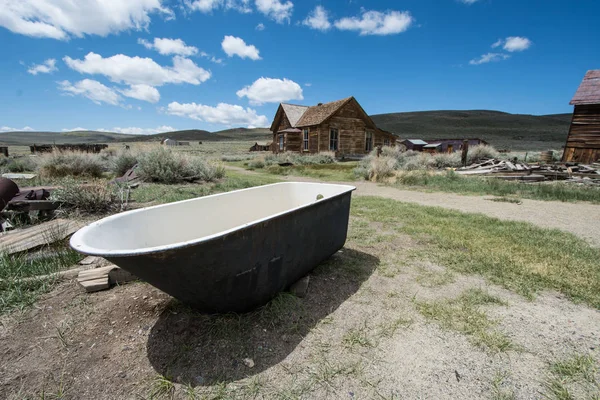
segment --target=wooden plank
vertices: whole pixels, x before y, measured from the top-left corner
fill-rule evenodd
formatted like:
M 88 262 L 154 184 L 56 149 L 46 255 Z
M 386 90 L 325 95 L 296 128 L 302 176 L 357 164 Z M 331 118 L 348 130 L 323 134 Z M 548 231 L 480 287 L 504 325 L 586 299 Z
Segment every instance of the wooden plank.
M 85 222 L 62 219 L 56 219 L 29 228 L 8 232 L 0 235 L 0 252 L 11 254 L 30 250 L 38 247 L 47 245 L 64 239 L 71 235 L 84 226 Z
M 97 279 L 79 282 L 82 287 L 89 293 L 109 289 L 110 287 L 108 276 L 97 278 Z

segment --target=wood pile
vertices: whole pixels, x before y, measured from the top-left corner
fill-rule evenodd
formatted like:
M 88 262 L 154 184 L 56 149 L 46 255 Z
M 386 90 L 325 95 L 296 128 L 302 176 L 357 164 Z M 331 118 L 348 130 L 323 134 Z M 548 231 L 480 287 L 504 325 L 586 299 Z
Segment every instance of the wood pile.
M 530 164 L 514 161 L 495 159 L 487 159 L 469 166 L 457 169 L 456 173 L 462 175 L 470 175 L 492 177 L 507 180 L 516 180 L 534 182 L 561 180 L 567 182 L 600 185 L 600 165 L 596 164 L 586 165 L 574 163 Z

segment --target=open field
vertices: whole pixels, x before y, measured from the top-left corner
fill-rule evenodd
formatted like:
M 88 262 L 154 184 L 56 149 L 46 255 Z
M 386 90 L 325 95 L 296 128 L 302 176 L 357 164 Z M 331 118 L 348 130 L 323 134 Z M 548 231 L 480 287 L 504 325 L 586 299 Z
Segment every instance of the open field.
M 485 110 L 468 110 L 464 111 L 438 111 L 410 112 L 372 115 L 371 117 L 380 128 L 396 133 L 402 139 L 412 138 L 427 139 L 452 138 L 482 138 L 497 148 L 517 151 L 561 149 L 565 144 L 571 118 L 571 114 L 563 114 L 540 116 L 512 114 Z M 64 132 L 10 132 L 0 133 L 0 144 L 16 145 L 78 143 L 155 142 L 167 137 L 177 140 L 194 142 L 229 141 L 272 141 L 272 135 L 267 128 L 246 129 L 237 128 L 214 132 L 199 130 L 190 130 L 162 133 L 151 135 L 129 135 L 117 133 L 88 131 Z
M 215 142 L 174 149 L 180 164 L 164 164 L 161 169 L 212 165 L 228 159 L 225 176 L 172 184 L 144 182 L 131 192 L 129 208 L 154 205 L 286 180 L 353 182 L 359 189 L 353 196 L 348 237 L 345 247 L 311 272 L 308 293 L 303 299 L 283 292 L 263 307 L 246 314 L 209 315 L 196 312 L 142 281 L 87 295 L 74 280 L 61 280 L 54 276 L 36 277 L 71 268 L 82 257 L 67 249 L 65 241 L 23 256 L 1 256 L 0 278 L 0 398 L 14 399 L 35 398 L 70 399 L 88 398 L 203 399 L 476 398 L 499 399 L 543 398 L 556 399 L 594 399 L 600 397 L 600 339 L 596 332 L 600 322 L 600 244 L 587 235 L 597 236 L 594 216 L 600 213 L 593 197 L 559 198 L 563 201 L 589 200 L 578 204 L 526 200 L 540 195 L 519 187 L 497 188 L 499 203 L 481 198 L 487 184 L 475 177 L 459 184 L 451 177 L 416 177 L 412 182 L 381 184 L 355 180 L 356 162 L 264 167 L 249 171 L 246 164 L 258 156 L 247 152 L 250 142 Z M 77 176 L 71 184 L 82 185 L 86 194 L 105 187 L 114 172 L 102 170 L 100 177 Z M 90 215 L 77 208 L 61 210 L 62 216 L 92 220 L 118 211 L 118 207 Z M 103 162 L 111 166 L 124 145 L 115 142 L 106 154 L 84 162 Z M 64 178 L 42 176 L 20 184 L 65 185 Z M 162 154 L 153 143 L 133 143 L 131 153 Z M 431 190 L 472 194 L 426 193 L 417 190 Z M 189 217 L 195 223 L 202 223 L 201 213 Z M 557 193 L 544 197 L 557 201 Z
M 302 299 L 283 293 L 262 309 L 248 314 L 214 316 L 198 314 L 145 283 L 134 283 L 93 294 L 83 294 L 74 282 L 58 283 L 33 307 L 2 316 L 0 351 L 3 355 L 0 371 L 0 392 L 7 398 L 117 398 L 126 397 L 178 399 L 205 398 L 451 398 L 560 398 L 562 392 L 577 398 L 591 398 L 599 392 L 597 327 L 600 322 L 598 294 L 598 250 L 569 234 L 491 218 L 370 197 L 356 197 L 353 202 L 347 246 L 312 273 L 308 295 Z

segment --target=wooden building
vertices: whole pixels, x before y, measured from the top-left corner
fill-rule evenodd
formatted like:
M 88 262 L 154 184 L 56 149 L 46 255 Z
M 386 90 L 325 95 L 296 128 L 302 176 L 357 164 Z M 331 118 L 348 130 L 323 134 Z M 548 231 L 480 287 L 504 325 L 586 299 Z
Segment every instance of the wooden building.
M 289 151 L 296 152 L 317 153 L 327 151 L 335 152 L 337 156 L 348 156 L 369 154 L 376 146 L 395 145 L 396 135 L 378 128 L 354 97 L 344 99 L 325 104 L 321 103 L 315 106 L 306 106 L 287 104 L 280 104 L 271 127 L 273 134 L 273 151 L 277 153 Z
M 255 143 L 249 150 L 250 152 L 259 151 L 271 151 L 271 143 L 265 142 L 255 142 Z
M 562 162 L 578 162 L 588 164 L 596 162 L 600 159 L 600 70 L 593 70 L 587 72 L 579 88 L 570 103 L 574 108 L 573 117 L 563 155 Z
M 444 153 L 451 153 L 462 150 L 464 140 L 467 140 L 469 148 L 479 145 L 487 145 L 488 143 L 484 140 L 476 138 L 471 139 L 437 139 L 427 140 L 428 145 L 440 145 L 436 146 L 437 152 Z
M 419 151 L 423 151 L 423 147 L 427 145 L 428 145 L 428 143 L 420 139 L 406 139 L 401 142 L 401 143 L 406 149 L 407 150 Z

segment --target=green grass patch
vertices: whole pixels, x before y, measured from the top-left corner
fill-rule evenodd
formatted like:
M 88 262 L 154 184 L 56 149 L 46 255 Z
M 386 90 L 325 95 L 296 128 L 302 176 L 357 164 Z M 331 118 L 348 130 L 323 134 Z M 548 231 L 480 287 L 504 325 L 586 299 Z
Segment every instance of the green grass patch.
M 43 294 L 53 289 L 57 282 L 56 278 L 48 277 L 37 279 L 35 277 L 47 275 L 73 267 L 82 257 L 76 252 L 68 248 L 64 249 L 50 250 L 46 254 L 42 253 L 34 257 L 23 254 L 13 255 L 0 254 L 0 315 L 16 309 L 21 309 L 31 305 Z
M 141 203 L 153 202 L 162 203 L 167 203 L 190 199 L 209 195 L 219 193 L 279 182 L 277 178 L 261 175 L 251 175 L 228 170 L 224 179 L 215 183 L 192 184 L 180 185 L 152 184 L 143 184 L 138 188 L 132 191 L 131 196 L 136 202 Z
M 285 167 L 277 165 L 267 166 L 256 171 L 270 175 L 291 176 L 301 176 L 319 179 L 326 181 L 354 181 L 355 179 L 354 170 L 356 166 L 356 162 L 342 162 L 344 163 L 323 164 L 301 165 L 296 165 Z
M 592 399 L 596 399 L 600 398 L 600 385 L 598 381 L 598 372 L 597 363 L 591 355 L 584 355 L 576 354 L 566 358 L 555 362 L 550 365 L 550 375 L 548 379 L 545 383 L 545 397 L 549 399 L 564 400 L 572 400 L 580 398 Z
M 496 352 L 506 351 L 515 348 L 510 340 L 506 335 L 494 330 L 497 323 L 489 318 L 484 311 L 479 308 L 483 305 L 496 304 L 500 305 L 504 304 L 501 300 L 479 289 L 469 289 L 456 299 L 435 301 L 430 303 L 424 302 L 417 302 L 417 308 L 419 312 L 429 320 L 439 323 L 441 327 L 463 333 L 470 337 L 474 344 L 478 346 L 484 347 Z
M 384 228 L 411 235 L 428 247 L 427 252 L 422 254 L 433 262 L 462 273 L 479 274 L 498 284 L 531 298 L 540 290 L 551 289 L 559 291 L 573 300 L 583 302 L 600 309 L 600 249 L 593 248 L 583 240 L 571 234 L 557 230 L 544 229 L 525 222 L 504 221 L 478 214 L 470 214 L 439 208 L 422 206 L 374 197 L 355 197 L 352 203 L 352 216 L 381 222 Z
M 586 201 L 600 204 L 600 188 L 581 186 L 558 182 L 553 184 L 527 183 L 507 181 L 494 178 L 486 178 L 461 176 L 451 171 L 442 174 L 423 171 L 413 171 L 398 174 L 395 186 L 402 189 L 425 190 L 474 195 L 492 195 L 504 198 L 516 197 L 539 200 L 571 202 L 576 201 Z

